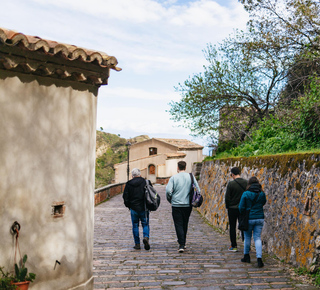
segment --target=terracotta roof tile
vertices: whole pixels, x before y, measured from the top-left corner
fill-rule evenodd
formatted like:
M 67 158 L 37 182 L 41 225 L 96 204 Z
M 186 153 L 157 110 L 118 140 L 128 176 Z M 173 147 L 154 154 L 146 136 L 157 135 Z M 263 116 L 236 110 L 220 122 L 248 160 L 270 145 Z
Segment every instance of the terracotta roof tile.
M 158 138 L 153 138 L 155 139 L 171 145 L 178 147 L 180 150 L 185 149 L 203 149 L 203 146 L 202 146 L 198 144 L 193 142 L 186 139 L 176 139 Z
M 37 36 L 30 36 L 11 30 L 0 28 L 0 68 L 15 71 L 53 77 L 54 78 L 65 79 L 92 84 L 98 86 L 107 84 L 110 69 L 120 71 L 121 69 L 117 67 L 118 62 L 114 56 L 110 56 L 105 53 L 86 49 L 73 45 L 65 44 L 54 41 L 43 39 Z
M 168 159 L 175 158 L 182 158 L 186 156 L 186 154 L 184 153 L 166 153 L 166 155 Z

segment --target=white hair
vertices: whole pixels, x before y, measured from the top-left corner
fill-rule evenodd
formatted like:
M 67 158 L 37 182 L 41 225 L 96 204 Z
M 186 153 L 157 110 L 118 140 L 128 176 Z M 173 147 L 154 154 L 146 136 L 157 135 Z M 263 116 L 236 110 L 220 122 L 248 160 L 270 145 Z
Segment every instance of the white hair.
M 141 176 L 141 172 L 138 168 L 134 168 L 131 173 L 132 173 L 132 177 L 137 177 Z

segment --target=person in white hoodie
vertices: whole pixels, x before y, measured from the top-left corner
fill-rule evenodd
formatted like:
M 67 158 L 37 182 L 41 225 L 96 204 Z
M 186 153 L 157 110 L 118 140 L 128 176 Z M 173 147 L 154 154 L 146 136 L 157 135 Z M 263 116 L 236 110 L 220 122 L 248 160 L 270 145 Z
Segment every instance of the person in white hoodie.
M 179 245 L 178 251 L 181 253 L 185 251 L 186 245 L 186 239 L 188 227 L 189 218 L 192 210 L 192 206 L 190 204 L 190 200 L 191 178 L 190 174 L 186 172 L 186 162 L 182 161 L 179 161 L 177 171 L 179 173 L 171 177 L 166 187 L 166 196 L 167 200 L 171 203 L 172 207 L 172 215 L 175 227 L 175 229 Z M 200 194 L 200 188 L 194 176 L 194 184 L 195 184 Z

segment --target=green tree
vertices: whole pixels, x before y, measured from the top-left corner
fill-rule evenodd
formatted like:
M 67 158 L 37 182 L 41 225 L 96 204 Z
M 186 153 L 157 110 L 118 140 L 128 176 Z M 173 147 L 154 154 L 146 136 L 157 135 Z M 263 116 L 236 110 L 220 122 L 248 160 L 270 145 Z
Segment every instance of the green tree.
M 262 37 L 266 42 L 270 42 L 274 39 L 277 39 L 281 44 L 281 48 L 287 49 L 289 53 L 296 54 L 299 49 L 304 50 L 307 46 L 312 51 L 320 51 L 319 34 L 320 36 L 320 2 L 317 0 L 238 0 L 243 4 L 245 9 L 249 12 L 250 16 L 249 27 L 260 31 Z
M 190 128 L 194 135 L 207 135 L 216 136 L 215 132 L 222 134 L 227 131 L 229 135 L 229 139 L 233 139 L 237 144 L 243 141 L 257 122 L 270 114 L 270 110 L 273 110 L 285 79 L 286 63 L 282 55 L 283 52 L 274 47 L 265 45 L 260 39 L 257 32 L 252 29 L 249 33 L 239 32 L 217 45 L 208 44 L 207 48 L 204 52 L 208 65 L 204 65 L 204 72 L 196 74 L 178 86 L 177 90 L 181 93 L 182 99 L 177 102 L 171 102 L 170 114 L 175 121 L 182 122 L 183 126 Z
M 304 139 L 310 147 L 319 147 L 320 141 L 320 78 L 314 77 L 311 81 L 310 86 L 306 90 L 305 95 L 300 96 L 296 102 L 294 103 L 296 115 L 296 127 L 300 133 L 300 137 Z
M 320 37 L 320 2 L 317 0 L 239 0 L 250 14 L 250 19 L 248 26 L 250 30 L 258 30 L 260 33 L 261 41 L 264 41 L 267 46 L 273 46 L 284 51 L 287 58 L 293 60 L 287 74 L 287 83 L 282 98 L 289 102 L 304 93 L 304 88 L 310 84 L 310 76 L 316 72 L 319 75 Z

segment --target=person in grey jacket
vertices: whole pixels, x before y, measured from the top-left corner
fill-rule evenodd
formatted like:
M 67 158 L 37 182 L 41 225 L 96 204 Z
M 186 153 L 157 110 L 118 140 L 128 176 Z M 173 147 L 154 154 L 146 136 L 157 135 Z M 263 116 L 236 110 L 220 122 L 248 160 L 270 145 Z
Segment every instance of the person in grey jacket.
M 247 189 L 242 195 L 239 205 L 239 210 L 241 214 L 246 210 L 250 210 L 249 219 L 249 227 L 247 231 L 244 231 L 244 239 L 245 237 L 244 246 L 244 257 L 240 260 L 243 262 L 250 263 L 250 254 L 249 256 L 252 234 L 254 239 L 255 244 L 258 267 L 263 267 L 264 265 L 262 258 L 262 250 L 261 233 L 263 228 L 264 222 L 264 214 L 263 207 L 266 203 L 266 196 L 262 189 L 261 185 L 256 177 L 251 177 L 248 182 Z
M 167 200 L 171 203 L 172 207 L 172 215 L 175 227 L 176 233 L 178 239 L 179 247 L 178 252 L 183 253 L 186 247 L 186 239 L 188 227 L 189 218 L 192 210 L 192 206 L 190 204 L 190 195 L 189 195 L 191 187 L 191 178 L 190 174 L 186 172 L 186 162 L 182 161 L 179 161 L 177 171 L 179 173 L 171 177 L 166 187 L 166 194 Z M 195 186 L 196 186 L 200 194 L 200 189 L 195 177 L 193 177 Z

